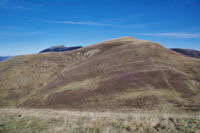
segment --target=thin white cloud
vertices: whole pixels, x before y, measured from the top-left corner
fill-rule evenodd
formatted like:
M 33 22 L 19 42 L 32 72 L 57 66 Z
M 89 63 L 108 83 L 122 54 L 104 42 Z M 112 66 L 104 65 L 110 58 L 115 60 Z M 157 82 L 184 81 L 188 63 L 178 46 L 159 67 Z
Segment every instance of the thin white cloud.
M 200 33 L 182 33 L 176 32 L 173 32 L 169 33 L 137 33 L 134 35 L 138 35 L 153 36 L 162 36 L 169 37 L 184 38 L 200 38 Z
M 22 37 L 29 36 L 40 35 L 45 33 L 45 31 L 27 31 L 23 32 L 19 31 L 21 32 L 17 31 L 12 32 L 14 31 L 10 32 L 12 31 L 0 31 L 0 38 L 3 39 L 13 37 Z
M 69 24 L 80 25 L 84 25 L 99 26 L 107 26 L 112 27 L 127 28 L 142 28 L 146 26 L 147 25 L 119 25 L 111 24 L 103 23 L 93 22 L 87 21 L 89 22 L 79 21 L 58 21 L 55 23 L 60 24 Z
M 103 21 L 108 22 L 119 22 L 117 23 L 122 22 L 126 22 L 131 20 L 140 18 L 142 15 L 140 14 L 136 14 L 132 15 L 126 16 L 115 18 L 111 18 Z
M 0 7 L 1 9 L 12 10 L 38 10 L 38 7 L 44 6 L 43 5 L 39 3 L 35 4 L 30 2 L 20 1 L 13 1 L 7 0 L 4 0 L 0 1 Z
M 9 9 L 13 10 L 17 9 L 15 10 L 38 10 L 35 8 L 28 7 L 18 6 L 2 6 L 1 8 L 9 10 Z
M 27 28 L 18 27 L 8 26 L 0 26 L 0 29 L 11 30 L 23 30 Z
M 69 24 L 83 25 L 90 25 L 103 26 L 119 26 L 117 25 L 108 24 L 93 22 L 82 22 L 68 21 L 58 21 L 55 23 Z
M 26 32 L 26 34 L 33 35 L 44 34 L 46 32 L 44 31 L 40 31 L 38 32 Z

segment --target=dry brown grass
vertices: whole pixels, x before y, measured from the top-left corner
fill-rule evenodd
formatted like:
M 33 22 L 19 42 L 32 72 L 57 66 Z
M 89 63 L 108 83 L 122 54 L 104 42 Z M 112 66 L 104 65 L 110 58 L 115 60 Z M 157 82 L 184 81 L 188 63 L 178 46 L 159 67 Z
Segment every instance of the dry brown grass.
M 25 133 L 29 132 L 46 133 L 46 132 L 51 133 L 108 133 L 106 132 L 113 133 L 126 133 L 139 132 L 141 133 L 146 132 L 150 133 L 161 132 L 199 132 L 200 130 L 199 124 L 200 124 L 200 113 L 191 113 L 177 114 L 153 112 L 147 112 L 139 113 L 141 112 L 124 113 L 102 112 L 84 112 L 76 111 L 60 110 L 38 109 L 25 109 L 5 108 L 0 110 L 0 132 L 3 133 L 4 131 L 8 133 Z
M 178 110 L 189 110 L 198 111 L 200 108 L 200 100 L 199 96 L 200 92 L 200 60 L 187 57 L 172 51 L 163 47 L 158 44 L 151 42 L 134 39 L 130 37 L 125 37 L 106 41 L 73 51 L 57 53 L 49 53 L 30 55 L 15 57 L 4 62 L 0 63 L 0 107 L 21 107 L 64 108 L 82 110 L 122 110 L 126 111 L 141 110 L 165 110 L 159 108 L 164 105 L 171 110 L 171 105 Z M 150 106 L 148 103 L 150 100 Z

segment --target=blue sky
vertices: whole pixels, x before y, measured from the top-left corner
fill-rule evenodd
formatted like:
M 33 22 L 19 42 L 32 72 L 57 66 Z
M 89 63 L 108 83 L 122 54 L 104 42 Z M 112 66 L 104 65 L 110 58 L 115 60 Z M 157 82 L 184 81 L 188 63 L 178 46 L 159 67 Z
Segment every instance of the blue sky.
M 200 0 L 0 0 L 0 55 L 16 55 L 36 53 L 44 49 L 54 45 L 76 46 L 79 45 L 85 46 L 109 39 L 126 36 L 131 36 L 138 39 L 154 41 L 159 43 L 168 48 L 186 48 L 200 50 Z

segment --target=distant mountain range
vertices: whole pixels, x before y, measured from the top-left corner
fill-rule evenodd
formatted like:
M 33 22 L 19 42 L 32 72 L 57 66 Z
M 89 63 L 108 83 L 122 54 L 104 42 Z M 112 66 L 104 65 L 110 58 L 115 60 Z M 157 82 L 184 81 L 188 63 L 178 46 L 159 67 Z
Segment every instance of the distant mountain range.
M 58 52 L 69 51 L 81 48 L 83 47 L 81 46 L 67 47 L 66 47 L 62 45 L 58 46 L 53 46 L 44 50 L 39 52 L 39 53 L 50 52 Z
M 51 52 L 60 52 L 69 51 L 77 49 L 82 48 L 82 46 L 66 47 L 62 45 L 58 45 L 60 46 L 53 46 L 44 50 L 43 50 L 38 53 Z M 182 54 L 188 56 L 195 58 L 200 58 L 200 51 L 189 49 L 174 48 L 172 48 L 170 49 L 174 51 Z
M 184 49 L 176 48 L 172 48 L 174 49 L 170 49 L 174 51 L 182 54 L 185 55 L 196 58 L 200 58 L 200 51 L 189 49 Z
M 60 46 L 53 46 L 44 50 L 43 50 L 38 53 L 53 52 L 60 52 L 69 51 L 81 48 L 83 47 L 81 46 L 66 47 L 62 45 L 58 45 Z M 169 49 L 172 50 L 181 54 L 195 58 L 200 58 L 200 51 L 189 49 L 173 48 Z M 0 62 L 1 62 L 8 59 L 12 57 L 13 56 L 0 56 Z
M 13 56 L 0 56 L 0 62 L 10 58 Z

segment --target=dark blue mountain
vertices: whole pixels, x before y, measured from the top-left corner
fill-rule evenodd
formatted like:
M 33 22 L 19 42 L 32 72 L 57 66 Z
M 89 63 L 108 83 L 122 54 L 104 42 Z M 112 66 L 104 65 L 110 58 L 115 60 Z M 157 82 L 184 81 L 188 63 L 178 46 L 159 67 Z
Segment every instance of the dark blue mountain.
M 174 51 L 182 54 L 188 56 L 195 58 L 200 58 L 200 51 L 190 49 L 186 49 L 174 48 L 175 49 L 170 49 Z
M 39 52 L 39 53 L 50 52 L 58 52 L 69 51 L 81 48 L 83 47 L 81 46 L 67 47 L 66 47 L 62 45 L 60 46 L 53 46 L 44 50 Z
M 12 57 L 13 56 L 0 56 L 0 62 L 1 62 L 8 59 Z

